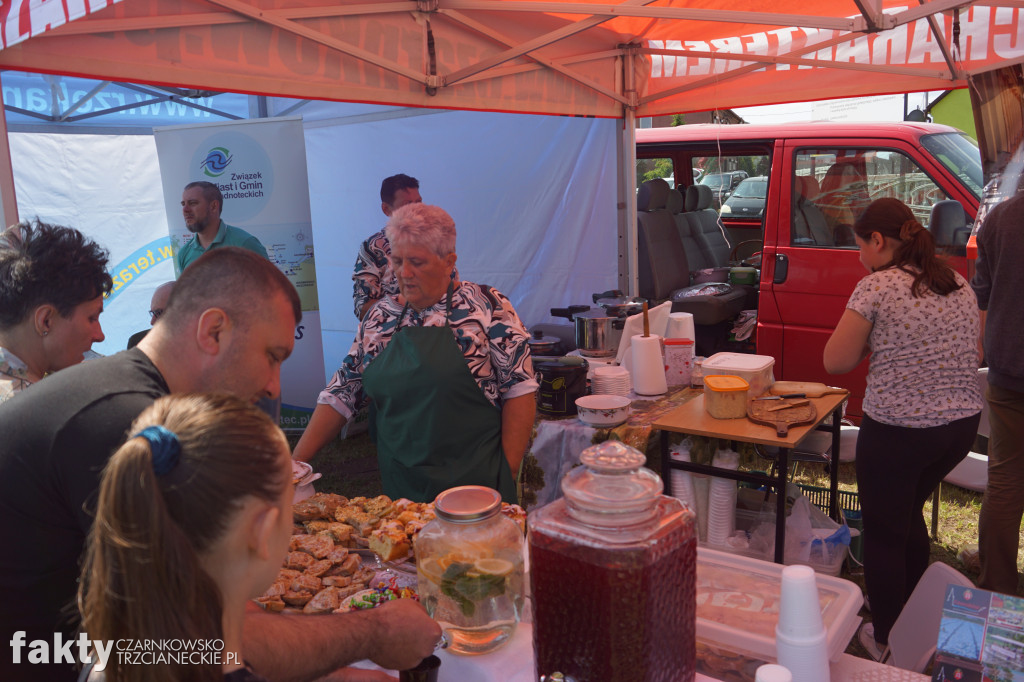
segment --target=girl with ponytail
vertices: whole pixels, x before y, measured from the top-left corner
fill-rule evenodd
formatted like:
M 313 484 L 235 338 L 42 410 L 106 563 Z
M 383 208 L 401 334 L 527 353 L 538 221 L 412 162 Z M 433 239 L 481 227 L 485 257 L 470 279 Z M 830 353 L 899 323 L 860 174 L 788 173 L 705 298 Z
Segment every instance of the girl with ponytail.
M 103 473 L 95 521 L 88 541 L 79 593 L 82 629 L 94 641 L 180 640 L 222 646 L 218 662 L 147 665 L 121 661 L 114 646 L 102 676 L 94 669 L 90 678 L 111 682 L 172 681 L 249 682 L 262 679 L 246 669 L 241 658 L 242 624 L 247 600 L 257 596 L 274 580 L 287 549 L 292 527 L 291 454 L 283 433 L 264 413 L 232 396 L 213 394 L 162 397 L 135 420 L 128 441 L 112 456 Z
M 857 285 L 838 324 L 824 350 L 823 365 L 830 374 L 850 373 L 870 354 L 863 416 L 856 447 L 857 482 L 863 517 L 865 582 L 874 620 L 861 629 L 860 641 L 877 660 L 888 644 L 889 631 L 929 563 L 929 539 L 922 506 L 943 478 L 967 455 L 977 432 L 982 402 L 977 376 L 979 317 L 976 297 L 964 279 L 936 256 L 932 234 L 917 221 L 909 207 L 894 198 L 882 198 L 871 203 L 853 225 L 861 263 L 869 273 Z

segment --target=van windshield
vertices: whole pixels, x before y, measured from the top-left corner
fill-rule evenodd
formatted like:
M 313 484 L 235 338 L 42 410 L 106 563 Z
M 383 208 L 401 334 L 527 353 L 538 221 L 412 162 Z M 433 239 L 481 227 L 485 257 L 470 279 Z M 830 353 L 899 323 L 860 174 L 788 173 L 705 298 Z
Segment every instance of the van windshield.
M 921 145 L 929 152 L 972 194 L 980 201 L 983 187 L 983 175 L 979 148 L 975 142 L 965 134 L 959 133 L 939 133 L 921 137 Z

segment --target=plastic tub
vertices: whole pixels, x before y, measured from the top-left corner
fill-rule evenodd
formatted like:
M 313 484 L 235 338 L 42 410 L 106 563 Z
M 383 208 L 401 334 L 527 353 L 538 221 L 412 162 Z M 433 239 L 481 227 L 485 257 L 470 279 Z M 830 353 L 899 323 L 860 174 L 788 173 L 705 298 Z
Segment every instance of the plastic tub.
M 704 377 L 705 410 L 715 419 L 734 419 L 746 417 L 746 408 L 748 391 L 750 387 L 747 381 L 737 376 L 712 374 Z
M 705 375 L 714 374 L 739 376 L 750 384 L 750 397 L 760 396 L 767 392 L 774 380 L 773 369 L 775 362 L 774 358 L 767 356 L 741 353 L 721 352 L 707 358 L 703 364 L 703 371 Z
M 781 587 L 782 565 L 700 547 L 698 551 L 697 568 L 697 628 L 702 640 L 716 644 L 726 649 L 749 652 L 767 661 L 776 661 L 775 631 Z M 822 610 L 822 618 L 827 631 L 829 660 L 838 661 L 862 620 L 856 615 L 864 602 L 860 588 L 850 581 L 818 573 L 816 579 Z

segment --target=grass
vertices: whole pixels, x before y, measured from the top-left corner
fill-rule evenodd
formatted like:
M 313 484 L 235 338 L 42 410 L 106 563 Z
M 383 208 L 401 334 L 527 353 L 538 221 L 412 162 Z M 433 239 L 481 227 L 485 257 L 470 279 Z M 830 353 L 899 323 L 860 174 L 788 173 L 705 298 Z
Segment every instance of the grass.
M 314 468 L 324 476 L 316 485 L 318 490 L 339 493 L 350 497 L 359 495 L 376 496 L 382 492 L 376 458 L 376 450 L 367 434 L 363 433 L 343 440 L 335 440 L 324 448 L 313 462 Z M 977 543 L 977 531 L 982 495 L 948 484 L 942 486 L 937 537 L 931 542 L 931 561 L 942 561 L 963 573 L 976 583 L 979 575 L 977 564 L 965 565 L 958 557 L 961 550 Z M 828 487 L 828 476 L 821 465 L 798 464 L 793 479 L 798 484 L 822 487 Z M 853 463 L 840 464 L 839 477 L 840 490 L 856 492 L 856 477 Z M 852 581 L 864 589 L 863 570 L 848 560 L 841 576 Z M 847 649 L 847 653 L 864 658 L 869 657 L 854 636 Z M 924 506 L 925 521 L 930 524 L 932 503 L 930 499 Z M 871 613 L 863 608 L 859 615 L 868 623 L 871 619 Z M 1018 556 L 1018 571 L 1024 571 L 1024 556 Z M 1024 590 L 1018 585 L 1017 595 L 1024 597 Z M 1024 547 L 1024 532 L 1020 542 Z

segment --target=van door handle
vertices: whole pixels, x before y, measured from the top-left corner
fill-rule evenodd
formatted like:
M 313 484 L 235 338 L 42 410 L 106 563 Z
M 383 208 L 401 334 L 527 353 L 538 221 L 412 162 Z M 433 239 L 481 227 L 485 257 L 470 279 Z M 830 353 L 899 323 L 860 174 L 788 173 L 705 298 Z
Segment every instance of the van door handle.
M 784 283 L 788 274 L 788 257 L 784 254 L 776 254 L 775 259 L 775 264 L 773 278 L 773 284 L 779 284 Z

